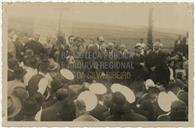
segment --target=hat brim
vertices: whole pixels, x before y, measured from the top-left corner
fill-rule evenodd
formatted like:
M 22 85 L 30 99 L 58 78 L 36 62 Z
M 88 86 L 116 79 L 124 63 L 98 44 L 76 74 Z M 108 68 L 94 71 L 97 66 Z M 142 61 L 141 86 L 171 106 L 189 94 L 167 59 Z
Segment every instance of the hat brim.
M 48 70 L 51 71 L 57 70 L 56 69 L 60 66 L 56 65 L 53 67 L 49 67 Z
M 74 79 L 74 75 L 73 74 L 70 70 L 66 69 L 61 69 L 60 72 L 63 77 L 68 80 L 73 80 Z
M 22 107 L 21 101 L 19 100 L 20 99 L 14 96 L 10 96 L 12 99 L 14 107 L 13 105 L 14 109 L 14 111 L 10 114 L 8 114 L 8 118 L 13 118 L 14 117 L 21 111 Z

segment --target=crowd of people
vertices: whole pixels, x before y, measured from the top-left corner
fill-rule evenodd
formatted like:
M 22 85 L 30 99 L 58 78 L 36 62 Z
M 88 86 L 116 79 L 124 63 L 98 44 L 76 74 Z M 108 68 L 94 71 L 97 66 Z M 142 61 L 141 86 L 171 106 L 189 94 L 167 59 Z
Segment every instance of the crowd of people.
M 40 35 L 29 35 L 25 33 L 20 33 L 12 29 L 8 31 L 8 43 L 7 92 L 7 116 L 9 121 L 188 121 L 188 35 L 182 39 L 181 35 L 174 43 L 175 44 L 171 51 L 167 52 L 164 48 L 163 42 L 158 38 L 153 44 L 144 43 L 144 39 L 139 39 L 135 46 L 129 43 L 128 46 L 120 42 L 112 41 L 106 41 L 103 36 L 98 36 L 97 39 L 86 39 L 73 35 L 70 36 L 66 39 L 64 34 L 59 33 L 56 38 L 48 37 L 44 43 L 40 41 Z

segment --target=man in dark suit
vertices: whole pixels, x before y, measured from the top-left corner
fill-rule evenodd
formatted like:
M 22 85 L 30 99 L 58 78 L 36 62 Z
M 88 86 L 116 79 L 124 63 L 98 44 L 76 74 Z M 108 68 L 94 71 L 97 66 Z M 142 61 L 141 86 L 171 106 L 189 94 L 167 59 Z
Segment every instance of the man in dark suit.
M 99 102 L 95 108 L 91 111 L 90 110 L 90 114 L 96 118 L 101 121 L 104 121 L 106 117 L 105 118 L 105 113 L 108 112 L 108 108 L 101 102 L 99 100 Z
M 64 88 L 61 88 L 57 90 L 56 95 L 57 100 L 56 103 L 49 107 L 45 109 L 44 108 L 41 114 L 41 121 L 69 121 L 73 120 L 76 116 L 76 111 L 73 101 L 70 101 L 69 96 L 69 92 L 68 90 Z
M 153 51 L 149 52 L 146 56 L 145 62 L 146 64 L 147 69 L 148 67 L 149 73 L 149 78 L 150 78 L 156 83 L 162 84 L 165 85 L 169 82 L 169 74 L 170 76 L 169 70 L 167 66 L 166 60 L 167 58 L 166 54 L 161 51 L 160 48 L 160 44 L 161 43 L 158 42 L 154 43 L 153 47 Z
M 133 57 L 132 56 L 133 69 L 134 67 L 132 75 L 132 79 L 136 81 L 144 81 L 146 78 L 147 71 L 145 67 L 144 60 L 144 56 L 142 54 L 142 46 L 140 44 L 136 44 L 135 49 L 135 53 Z M 138 76 L 140 77 L 137 77 Z
M 181 35 L 179 35 L 177 40 L 175 41 L 174 50 L 177 54 L 177 52 L 182 52 L 183 50 L 183 41 L 181 37 Z

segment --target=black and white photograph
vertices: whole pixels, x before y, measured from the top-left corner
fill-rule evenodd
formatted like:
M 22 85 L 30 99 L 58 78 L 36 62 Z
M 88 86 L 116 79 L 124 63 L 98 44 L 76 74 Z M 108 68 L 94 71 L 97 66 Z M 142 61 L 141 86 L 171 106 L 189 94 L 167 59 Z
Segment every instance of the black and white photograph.
M 62 123 L 63 124 L 70 123 L 74 124 L 81 123 L 91 123 L 91 126 L 97 126 L 108 122 L 114 124 L 111 126 L 122 126 L 122 124 L 140 126 L 144 126 L 145 123 L 156 124 L 156 126 L 166 125 L 173 126 L 184 126 L 193 122 L 193 71 L 193 3 L 81 3 L 58 3 L 4 2 L 3 7 L 3 82 L 3 120 L 6 126 L 39 126 L 57 126 Z

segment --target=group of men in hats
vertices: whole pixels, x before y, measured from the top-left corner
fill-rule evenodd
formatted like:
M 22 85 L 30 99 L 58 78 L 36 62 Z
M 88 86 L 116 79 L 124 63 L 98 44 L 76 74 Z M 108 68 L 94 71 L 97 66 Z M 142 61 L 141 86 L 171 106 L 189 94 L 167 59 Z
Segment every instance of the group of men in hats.
M 163 121 L 184 120 L 188 120 L 188 113 L 187 109 L 188 103 L 188 75 L 187 56 L 180 50 L 176 46 L 172 53 L 168 53 L 164 52 L 162 43 L 159 40 L 153 44 L 153 48 L 147 47 L 142 38 L 134 47 L 134 52 L 130 51 L 125 44 L 118 45 L 118 42 L 109 42 L 105 41 L 103 36 L 97 37 L 97 41 L 91 40 L 88 42 L 82 38 L 72 35 L 66 40 L 62 34 L 58 36 L 55 43 L 50 43 L 52 47 L 47 47 L 39 41 L 39 36 L 26 40 L 11 33 L 8 41 L 15 45 L 8 52 L 8 60 L 7 81 L 8 79 L 7 88 L 8 92 L 7 101 L 7 114 L 8 120 L 13 121 L 94 121 L 151 121 L 158 120 Z M 124 67 L 116 69 L 112 68 L 108 69 L 100 68 L 93 63 L 97 61 L 98 65 L 102 62 L 116 62 L 114 61 L 125 62 L 132 62 L 132 67 L 125 69 Z M 84 72 L 83 76 L 92 71 L 99 72 L 104 76 L 109 76 L 104 79 L 90 79 L 86 76 L 81 79 L 77 79 L 75 72 L 79 70 Z M 127 71 L 131 72 L 131 77 L 127 79 L 114 79 L 105 72 L 114 71 L 122 72 Z M 78 69 L 70 68 L 71 66 L 84 60 L 92 68 Z M 166 107 L 161 99 L 167 96 L 171 98 L 166 102 L 170 105 Z M 90 55 L 99 55 L 97 56 L 88 58 L 84 55 Z M 28 37 L 25 34 L 25 39 Z

